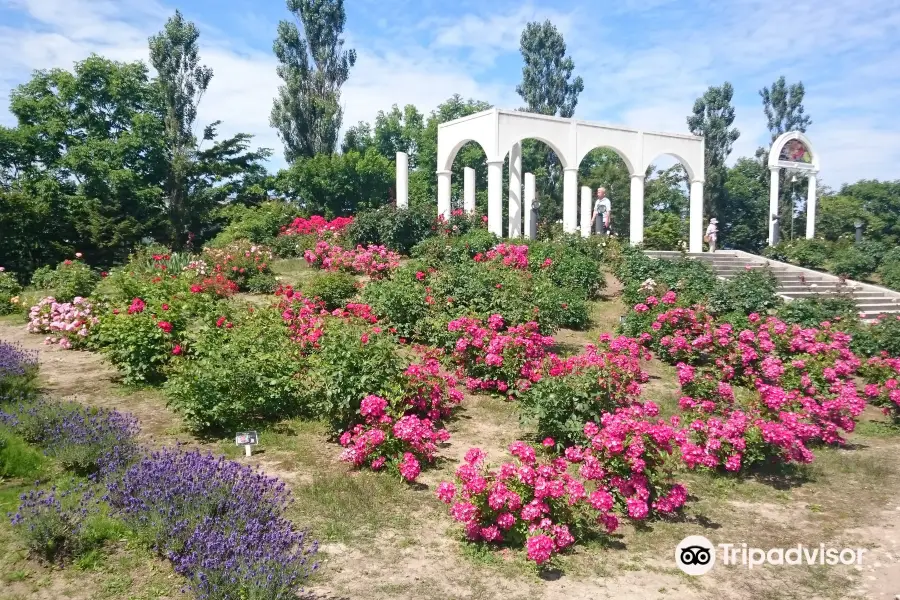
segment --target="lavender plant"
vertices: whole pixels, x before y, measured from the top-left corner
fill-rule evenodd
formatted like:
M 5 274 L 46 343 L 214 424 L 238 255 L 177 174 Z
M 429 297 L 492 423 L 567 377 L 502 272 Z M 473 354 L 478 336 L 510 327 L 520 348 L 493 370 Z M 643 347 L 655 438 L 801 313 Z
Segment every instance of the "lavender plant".
M 296 531 L 283 514 L 291 501 L 290 493 L 283 482 L 225 458 L 174 448 L 154 452 L 131 466 L 120 479 L 108 481 L 107 501 L 145 541 L 175 564 L 177 570 L 188 578 L 191 589 L 202 599 L 249 598 L 270 599 L 293 598 L 316 565 L 310 561 L 317 550 L 317 542 L 308 543 L 304 533 Z
M 12 524 L 18 527 L 29 550 L 49 562 L 57 562 L 74 555 L 83 549 L 82 539 L 85 523 L 90 513 L 93 496 L 89 488 L 83 484 L 64 491 L 58 491 L 55 487 L 48 491 L 34 490 L 20 495 L 20 505 L 16 513 L 10 515 Z
M 136 418 L 129 414 L 98 408 L 88 407 L 72 402 L 59 402 L 41 398 L 31 401 L 20 402 L 9 409 L 0 412 L 0 421 L 12 428 L 14 432 L 43 449 L 47 455 L 57 459 L 63 467 L 82 475 L 107 476 L 122 470 L 139 455 L 139 446 L 136 439 L 139 428 Z
M 38 367 L 38 357 L 37 352 L 23 349 L 20 344 L 15 344 L 0 340 L 0 402 L 4 399 L 23 395 L 33 391 Z

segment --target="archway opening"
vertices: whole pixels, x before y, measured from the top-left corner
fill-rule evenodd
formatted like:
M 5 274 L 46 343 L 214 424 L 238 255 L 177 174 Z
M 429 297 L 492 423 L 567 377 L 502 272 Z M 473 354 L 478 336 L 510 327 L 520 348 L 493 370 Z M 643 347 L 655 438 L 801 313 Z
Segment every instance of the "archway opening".
M 657 157 L 646 169 L 644 188 L 644 221 L 643 244 L 646 249 L 671 251 L 687 249 L 689 244 L 690 224 L 690 177 L 684 164 L 677 156 L 665 154 Z
M 555 228 L 561 227 L 563 199 L 562 189 L 563 167 L 554 149 L 545 141 L 535 138 L 526 138 L 521 140 L 521 167 L 520 182 L 523 190 L 521 194 L 522 236 L 527 237 L 528 233 L 525 229 L 525 225 L 524 178 L 525 173 L 532 173 L 535 178 L 535 200 L 538 207 L 531 212 L 537 223 L 537 236 L 542 237 Z M 503 212 L 504 236 L 508 233 L 509 209 L 510 152 L 507 152 L 504 161 L 503 192 Z
M 598 188 L 605 188 L 605 195 L 609 200 L 612 213 L 610 219 L 610 232 L 623 239 L 629 240 L 631 207 L 630 196 L 630 171 L 625 159 L 616 149 L 609 147 L 598 147 L 587 153 L 578 166 L 579 202 L 579 231 L 581 231 L 585 214 L 590 218 L 596 201 Z M 586 212 L 582 206 L 581 186 L 590 187 L 590 207 Z
M 480 214 L 487 214 L 487 156 L 482 146 L 474 140 L 469 140 L 460 147 L 451 162 L 451 190 L 450 205 L 451 211 L 464 209 L 464 201 L 465 181 L 464 172 L 467 167 L 474 169 L 475 173 L 475 187 L 476 209 Z

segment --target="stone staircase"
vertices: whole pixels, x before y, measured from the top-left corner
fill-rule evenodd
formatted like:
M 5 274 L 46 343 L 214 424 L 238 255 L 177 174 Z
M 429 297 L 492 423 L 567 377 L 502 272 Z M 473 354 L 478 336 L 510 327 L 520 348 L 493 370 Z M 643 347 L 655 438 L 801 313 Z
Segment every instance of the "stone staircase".
M 850 280 L 843 281 L 836 276 L 767 259 L 757 255 L 735 250 L 726 250 L 713 253 L 689 253 L 684 256 L 690 259 L 701 260 L 708 263 L 720 278 L 727 279 L 748 268 L 763 268 L 768 266 L 778 281 L 778 295 L 787 300 L 821 297 L 847 296 L 854 298 L 862 319 L 870 320 L 881 314 L 900 314 L 900 293 L 877 286 Z M 674 259 L 683 256 L 678 252 L 646 251 L 647 256 L 657 258 Z

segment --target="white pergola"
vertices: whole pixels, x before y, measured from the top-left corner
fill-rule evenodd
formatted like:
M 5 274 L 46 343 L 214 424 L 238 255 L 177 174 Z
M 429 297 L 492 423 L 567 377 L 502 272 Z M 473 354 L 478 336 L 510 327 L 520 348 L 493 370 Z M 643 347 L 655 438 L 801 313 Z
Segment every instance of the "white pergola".
M 770 193 L 769 246 L 774 245 L 776 221 L 779 210 L 779 173 L 782 168 L 804 174 L 808 177 L 807 218 L 806 231 L 806 239 L 814 238 L 817 188 L 817 175 L 820 169 L 819 155 L 814 151 L 809 139 L 801 132 L 793 131 L 780 135 L 774 142 L 770 150 L 768 164 L 770 171 Z M 800 160 L 791 160 L 790 152 L 785 152 L 787 144 L 793 140 L 799 141 L 805 154 Z
M 506 155 L 510 153 L 508 237 L 522 236 L 522 192 L 521 141 L 534 138 L 545 143 L 555 152 L 563 167 L 563 225 L 566 232 L 573 233 L 579 230 L 578 194 L 578 168 L 581 161 L 591 150 L 602 147 L 611 148 L 621 156 L 631 176 L 630 197 L 631 243 L 642 243 L 644 219 L 644 181 L 646 168 L 661 155 L 667 154 L 677 158 L 685 168 L 690 181 L 689 248 L 691 252 L 702 252 L 703 222 L 704 138 L 692 135 L 649 132 L 595 123 L 517 111 L 491 109 L 439 125 L 437 155 L 438 213 L 448 218 L 451 210 L 451 168 L 457 153 L 463 145 L 471 141 L 478 143 L 486 153 L 488 168 L 488 229 L 502 237 L 502 171 Z M 525 234 L 533 238 L 534 224 L 529 222 L 534 194 L 534 176 L 525 173 Z M 589 189 L 582 187 L 580 228 L 582 235 L 589 236 L 592 194 Z M 468 212 L 474 209 L 474 174 L 467 171 L 464 183 L 464 207 Z M 613 210 L 620 199 L 612 198 Z

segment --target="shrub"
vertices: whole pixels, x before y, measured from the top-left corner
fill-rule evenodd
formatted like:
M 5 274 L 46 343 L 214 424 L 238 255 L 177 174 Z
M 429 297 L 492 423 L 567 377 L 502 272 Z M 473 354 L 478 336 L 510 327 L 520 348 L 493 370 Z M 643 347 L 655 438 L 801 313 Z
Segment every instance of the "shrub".
M 296 596 L 305 579 L 319 566 L 311 562 L 318 548 L 317 542 L 310 543 L 303 532 L 298 532 L 283 514 L 291 502 L 290 493 L 284 484 L 249 467 L 211 455 L 165 448 L 148 456 L 125 472 L 123 477 L 108 484 L 109 503 L 143 540 L 172 561 L 177 572 L 187 577 L 191 589 L 200 599 L 251 598 L 288 598 Z
M 522 421 L 534 424 L 539 438 L 552 438 L 559 447 L 568 447 L 582 442 L 584 423 L 599 420 L 603 413 L 614 412 L 616 408 L 627 406 L 638 400 L 641 390 L 640 385 L 650 378 L 640 367 L 641 357 L 649 358 L 649 354 L 635 340 L 628 338 L 611 339 L 605 335 L 599 348 L 590 344 L 584 353 L 564 359 L 552 355 L 545 364 L 539 379 L 520 395 Z
M 92 345 L 100 350 L 104 355 L 123 375 L 123 382 L 129 385 L 138 385 L 142 384 L 157 385 L 165 380 L 167 367 L 178 345 L 178 336 L 181 331 L 162 310 L 147 309 L 145 303 L 136 297 L 127 311 L 116 310 L 103 316 L 92 340 Z
M 530 267 L 533 272 L 543 267 L 553 283 L 562 288 L 571 289 L 580 289 L 588 299 L 595 297 L 606 285 L 605 277 L 600 267 L 600 263 L 575 247 L 558 243 L 542 242 L 534 242 L 528 245 Z
M 186 342 L 186 348 L 173 357 L 173 365 L 164 389 L 171 405 L 183 415 L 192 430 L 227 430 L 283 418 L 298 413 L 303 389 L 298 375 L 303 366 L 299 347 L 290 340 L 289 333 L 280 313 L 273 309 L 257 309 L 243 317 L 234 325 L 221 316 L 216 326 L 200 330 Z
M 876 270 L 877 266 L 876 257 L 857 247 L 852 247 L 836 253 L 831 263 L 831 271 L 839 275 L 858 280 L 866 278 Z
M 20 307 L 20 300 L 19 296 L 22 290 L 21 286 L 13 274 L 0 267 L 0 315 L 11 314 L 18 311 Z
M 799 299 L 784 303 L 776 312 L 777 317 L 788 324 L 797 324 L 805 328 L 817 327 L 824 321 L 831 321 L 842 320 L 853 324 L 857 319 L 858 308 L 851 296 L 845 297 L 830 297 Z
M 881 263 L 877 271 L 881 282 L 885 286 L 895 290 L 900 291 L 900 248 L 893 248 L 884 255 Z
M 25 350 L 19 345 L 0 340 L 0 401 L 6 398 L 13 398 L 22 397 L 34 392 L 36 388 L 35 381 L 38 370 L 38 352 Z
M 308 264 L 315 267 L 331 271 L 342 271 L 379 278 L 399 266 L 399 255 L 383 246 L 369 246 L 365 248 L 358 246 L 353 250 L 346 250 L 335 244 L 330 244 L 325 241 L 319 241 L 314 248 L 305 252 L 304 257 Z
M 94 308 L 91 302 L 85 298 L 77 297 L 71 302 L 60 303 L 53 297 L 46 297 L 30 308 L 28 332 L 38 334 L 49 334 L 45 340 L 45 344 L 57 343 L 65 349 L 82 348 L 87 344 L 87 338 L 93 328 L 100 321 L 94 313 Z
M 708 301 L 708 308 L 714 314 L 737 313 L 746 315 L 752 313 L 764 313 L 768 310 L 775 308 L 781 304 L 780 298 L 776 294 L 779 282 L 768 268 L 747 269 L 712 289 Z
M 274 256 L 271 250 L 267 247 L 246 241 L 237 241 L 220 248 L 205 248 L 203 258 L 210 266 L 209 275 L 221 275 L 235 283 L 240 291 L 263 292 L 272 292 L 275 287 L 274 275 L 271 270 L 271 261 Z
M 623 301 L 630 305 L 642 302 L 647 296 L 647 290 L 662 291 L 673 290 L 677 295 L 681 304 L 690 305 L 706 301 L 710 290 L 714 289 L 718 284 L 718 280 L 712 268 L 702 261 L 687 259 L 670 260 L 662 259 L 653 259 L 645 255 L 640 249 L 633 247 L 624 247 L 621 251 L 621 256 L 615 267 L 615 275 L 624 284 Z
M 11 521 L 17 528 L 31 552 L 51 563 L 59 562 L 78 554 L 84 549 L 85 525 L 89 515 L 88 507 L 92 498 L 90 494 L 85 494 L 85 486 L 77 486 L 71 490 L 57 491 L 55 487 L 49 491 L 35 490 L 22 494 L 17 512 L 12 516 Z
M 460 235 L 431 237 L 421 242 L 411 249 L 411 256 L 420 259 L 430 266 L 437 267 L 445 263 L 456 263 L 467 262 L 479 254 L 484 254 L 496 246 L 500 240 L 496 235 L 483 228 L 474 228 L 469 231 Z
M 276 200 L 265 202 L 255 207 L 248 207 L 238 204 L 227 207 L 226 212 L 230 221 L 218 235 L 206 245 L 210 247 L 220 248 L 228 245 L 233 242 L 245 239 L 255 244 L 270 244 L 283 228 L 289 224 L 300 212 L 299 207 L 293 203 Z
M 865 395 L 870 403 L 882 409 L 885 415 L 889 416 L 895 424 L 900 425 L 900 378 L 900 358 L 893 358 L 873 357 L 862 366 L 860 374 L 866 382 Z
M 882 315 L 871 324 L 861 324 L 852 330 L 853 338 L 851 344 L 852 351 L 860 356 L 870 357 L 878 356 L 883 353 L 890 357 L 900 357 L 900 316 L 891 314 Z
M 357 282 L 352 275 L 342 272 L 326 272 L 316 274 L 304 287 L 303 291 L 306 297 L 321 300 L 324 304 L 326 309 L 331 310 L 341 307 L 357 294 Z
M 48 267 L 43 267 L 34 272 L 32 279 L 32 285 L 37 288 L 49 291 L 53 297 L 62 302 L 70 302 L 76 298 L 89 296 L 94 290 L 100 278 L 98 274 L 90 269 L 79 257 L 74 260 L 66 260 L 61 263 L 53 270 Z
M 319 341 L 320 349 L 309 357 L 310 366 L 304 386 L 308 404 L 313 413 L 327 421 L 334 432 L 341 432 L 363 421 L 360 411 L 362 399 L 370 395 L 392 398 L 402 395 L 401 382 L 404 368 L 392 336 L 378 328 L 339 319 L 329 319 L 324 325 L 324 332 Z
M 139 450 L 136 438 L 139 429 L 137 420 L 131 415 L 105 409 L 88 407 L 72 402 L 60 402 L 44 399 L 39 399 L 18 404 L 0 412 L 0 420 L 28 442 L 37 445 L 66 468 L 80 474 L 111 474 L 128 465 L 137 455 Z
M 494 314 L 488 320 L 486 326 L 477 319 L 463 317 L 452 321 L 448 325 L 448 329 L 457 339 L 448 349 L 451 353 L 451 360 L 457 365 L 459 372 L 467 377 L 466 384 L 470 390 L 494 391 L 504 394 L 527 388 L 528 381 L 538 378 L 541 362 L 554 342 L 552 337 L 539 334 L 536 322 L 532 322 L 521 325 L 507 327 L 500 315 Z
M 436 213 L 434 205 L 423 204 L 402 209 L 389 204 L 373 210 L 362 211 L 355 214 L 353 221 L 347 229 L 346 235 L 351 245 L 367 246 L 371 245 L 382 246 L 402 254 L 408 254 L 415 245 L 434 234 L 434 224 Z
M 763 252 L 764 256 L 781 262 L 785 262 L 812 269 L 823 269 L 832 253 L 832 245 L 825 240 L 815 238 L 810 240 L 805 238 L 791 241 L 783 241 L 776 245 L 767 247 Z

